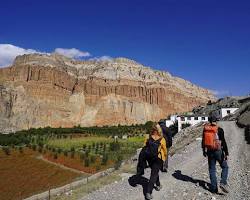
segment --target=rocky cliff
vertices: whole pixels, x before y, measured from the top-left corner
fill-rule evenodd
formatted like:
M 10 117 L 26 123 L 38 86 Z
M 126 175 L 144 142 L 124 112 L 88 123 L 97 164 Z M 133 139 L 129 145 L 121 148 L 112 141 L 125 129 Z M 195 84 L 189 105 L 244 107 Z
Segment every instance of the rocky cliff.
M 11 67 L 0 69 L 0 131 L 26 129 L 33 127 L 43 127 L 47 126 L 58 127 L 70 127 L 76 125 L 86 126 L 143 123 L 149 120 L 155 121 L 166 117 L 169 113 L 181 112 L 190 110 L 195 106 L 206 103 L 209 100 L 214 100 L 214 97 L 210 91 L 206 90 L 180 78 L 174 77 L 167 72 L 157 71 L 131 60 L 124 58 L 120 58 L 104 61 L 91 60 L 87 61 L 77 61 L 55 54 L 48 55 L 40 54 L 30 54 L 28 55 L 18 56 Z

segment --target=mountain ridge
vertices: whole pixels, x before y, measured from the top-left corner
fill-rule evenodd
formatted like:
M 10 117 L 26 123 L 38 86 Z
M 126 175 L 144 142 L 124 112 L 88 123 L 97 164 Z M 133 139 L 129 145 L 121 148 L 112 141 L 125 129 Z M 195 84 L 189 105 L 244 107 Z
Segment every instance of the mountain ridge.
M 8 121 L 8 125 L 0 127 L 1 130 L 11 127 L 15 130 L 47 126 L 58 127 L 60 126 L 65 127 L 77 125 L 87 126 L 100 125 L 108 125 L 144 123 L 149 120 L 156 121 L 161 118 L 165 118 L 170 113 L 187 111 L 198 105 L 206 103 L 209 100 L 216 99 L 210 91 L 197 86 L 186 80 L 173 76 L 167 72 L 157 71 L 126 58 L 118 58 L 102 61 L 93 60 L 83 61 L 78 61 L 56 54 L 50 55 L 46 54 L 28 54 L 16 58 L 12 66 L 0 69 L 0 83 L 2 86 L 0 98 L 0 110 L 3 111 L 0 117 L 4 121 Z M 32 106 L 28 109 L 26 105 L 32 103 Z

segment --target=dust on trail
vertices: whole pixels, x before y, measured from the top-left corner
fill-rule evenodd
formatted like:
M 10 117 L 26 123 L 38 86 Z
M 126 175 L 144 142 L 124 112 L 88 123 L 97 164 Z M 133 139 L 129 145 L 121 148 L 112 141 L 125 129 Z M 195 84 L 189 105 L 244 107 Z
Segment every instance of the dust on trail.
M 219 125 L 225 130 L 225 137 L 228 144 L 229 152 L 229 177 L 228 181 L 230 186 L 230 193 L 226 195 L 220 194 L 221 195 L 211 194 L 208 190 L 208 184 L 209 182 L 207 159 L 203 157 L 201 147 L 201 140 L 196 140 L 184 148 L 182 151 L 170 158 L 169 164 L 170 168 L 168 173 L 160 173 L 160 178 L 163 189 L 158 192 L 153 190 L 153 196 L 155 200 L 170 199 L 186 200 L 187 199 L 223 199 L 238 200 L 250 199 L 250 145 L 247 145 L 244 139 L 244 135 L 243 130 L 238 128 L 233 121 L 229 122 L 220 122 Z M 80 199 L 83 200 L 140 200 L 144 200 L 143 191 L 143 186 L 145 186 L 151 170 L 147 169 L 145 177 L 141 181 L 141 185 L 133 187 L 129 184 L 128 179 L 134 174 L 123 174 L 123 179 L 120 181 L 106 186 Z M 217 165 L 217 177 L 219 183 L 220 177 L 220 167 Z

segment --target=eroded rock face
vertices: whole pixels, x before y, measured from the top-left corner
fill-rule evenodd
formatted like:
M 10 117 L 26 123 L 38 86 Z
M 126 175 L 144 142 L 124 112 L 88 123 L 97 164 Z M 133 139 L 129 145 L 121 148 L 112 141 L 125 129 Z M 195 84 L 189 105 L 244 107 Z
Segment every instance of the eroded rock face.
M 34 127 L 43 127 L 47 126 L 58 127 L 70 127 L 76 125 L 86 126 L 101 125 L 108 125 L 144 123 L 149 120 L 155 121 L 165 117 L 169 114 L 177 112 L 181 112 L 190 110 L 195 106 L 205 103 L 209 100 L 215 100 L 211 92 L 182 79 L 171 76 L 168 72 L 155 71 L 136 62 L 125 58 L 118 58 L 107 61 L 77 61 L 55 54 L 50 55 L 30 54 L 31 55 L 18 56 L 11 67 L 0 69 L 0 116 L 1 122 L 0 127 L 0 131 L 7 129 L 12 129 L 16 130 Z

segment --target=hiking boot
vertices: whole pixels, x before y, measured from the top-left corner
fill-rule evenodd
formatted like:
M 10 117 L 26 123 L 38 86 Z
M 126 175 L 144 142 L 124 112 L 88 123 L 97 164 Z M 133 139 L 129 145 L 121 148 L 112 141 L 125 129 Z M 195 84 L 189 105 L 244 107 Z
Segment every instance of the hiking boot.
M 210 192 L 216 194 L 218 193 L 218 188 L 214 189 L 210 189 Z
M 148 193 L 145 194 L 145 199 L 148 200 L 154 199 L 153 198 L 152 194 Z
M 220 183 L 220 187 L 223 192 L 228 193 L 229 193 L 229 188 L 227 184 Z
M 162 189 L 162 185 L 157 186 L 156 184 L 155 189 L 156 191 L 160 191 Z

